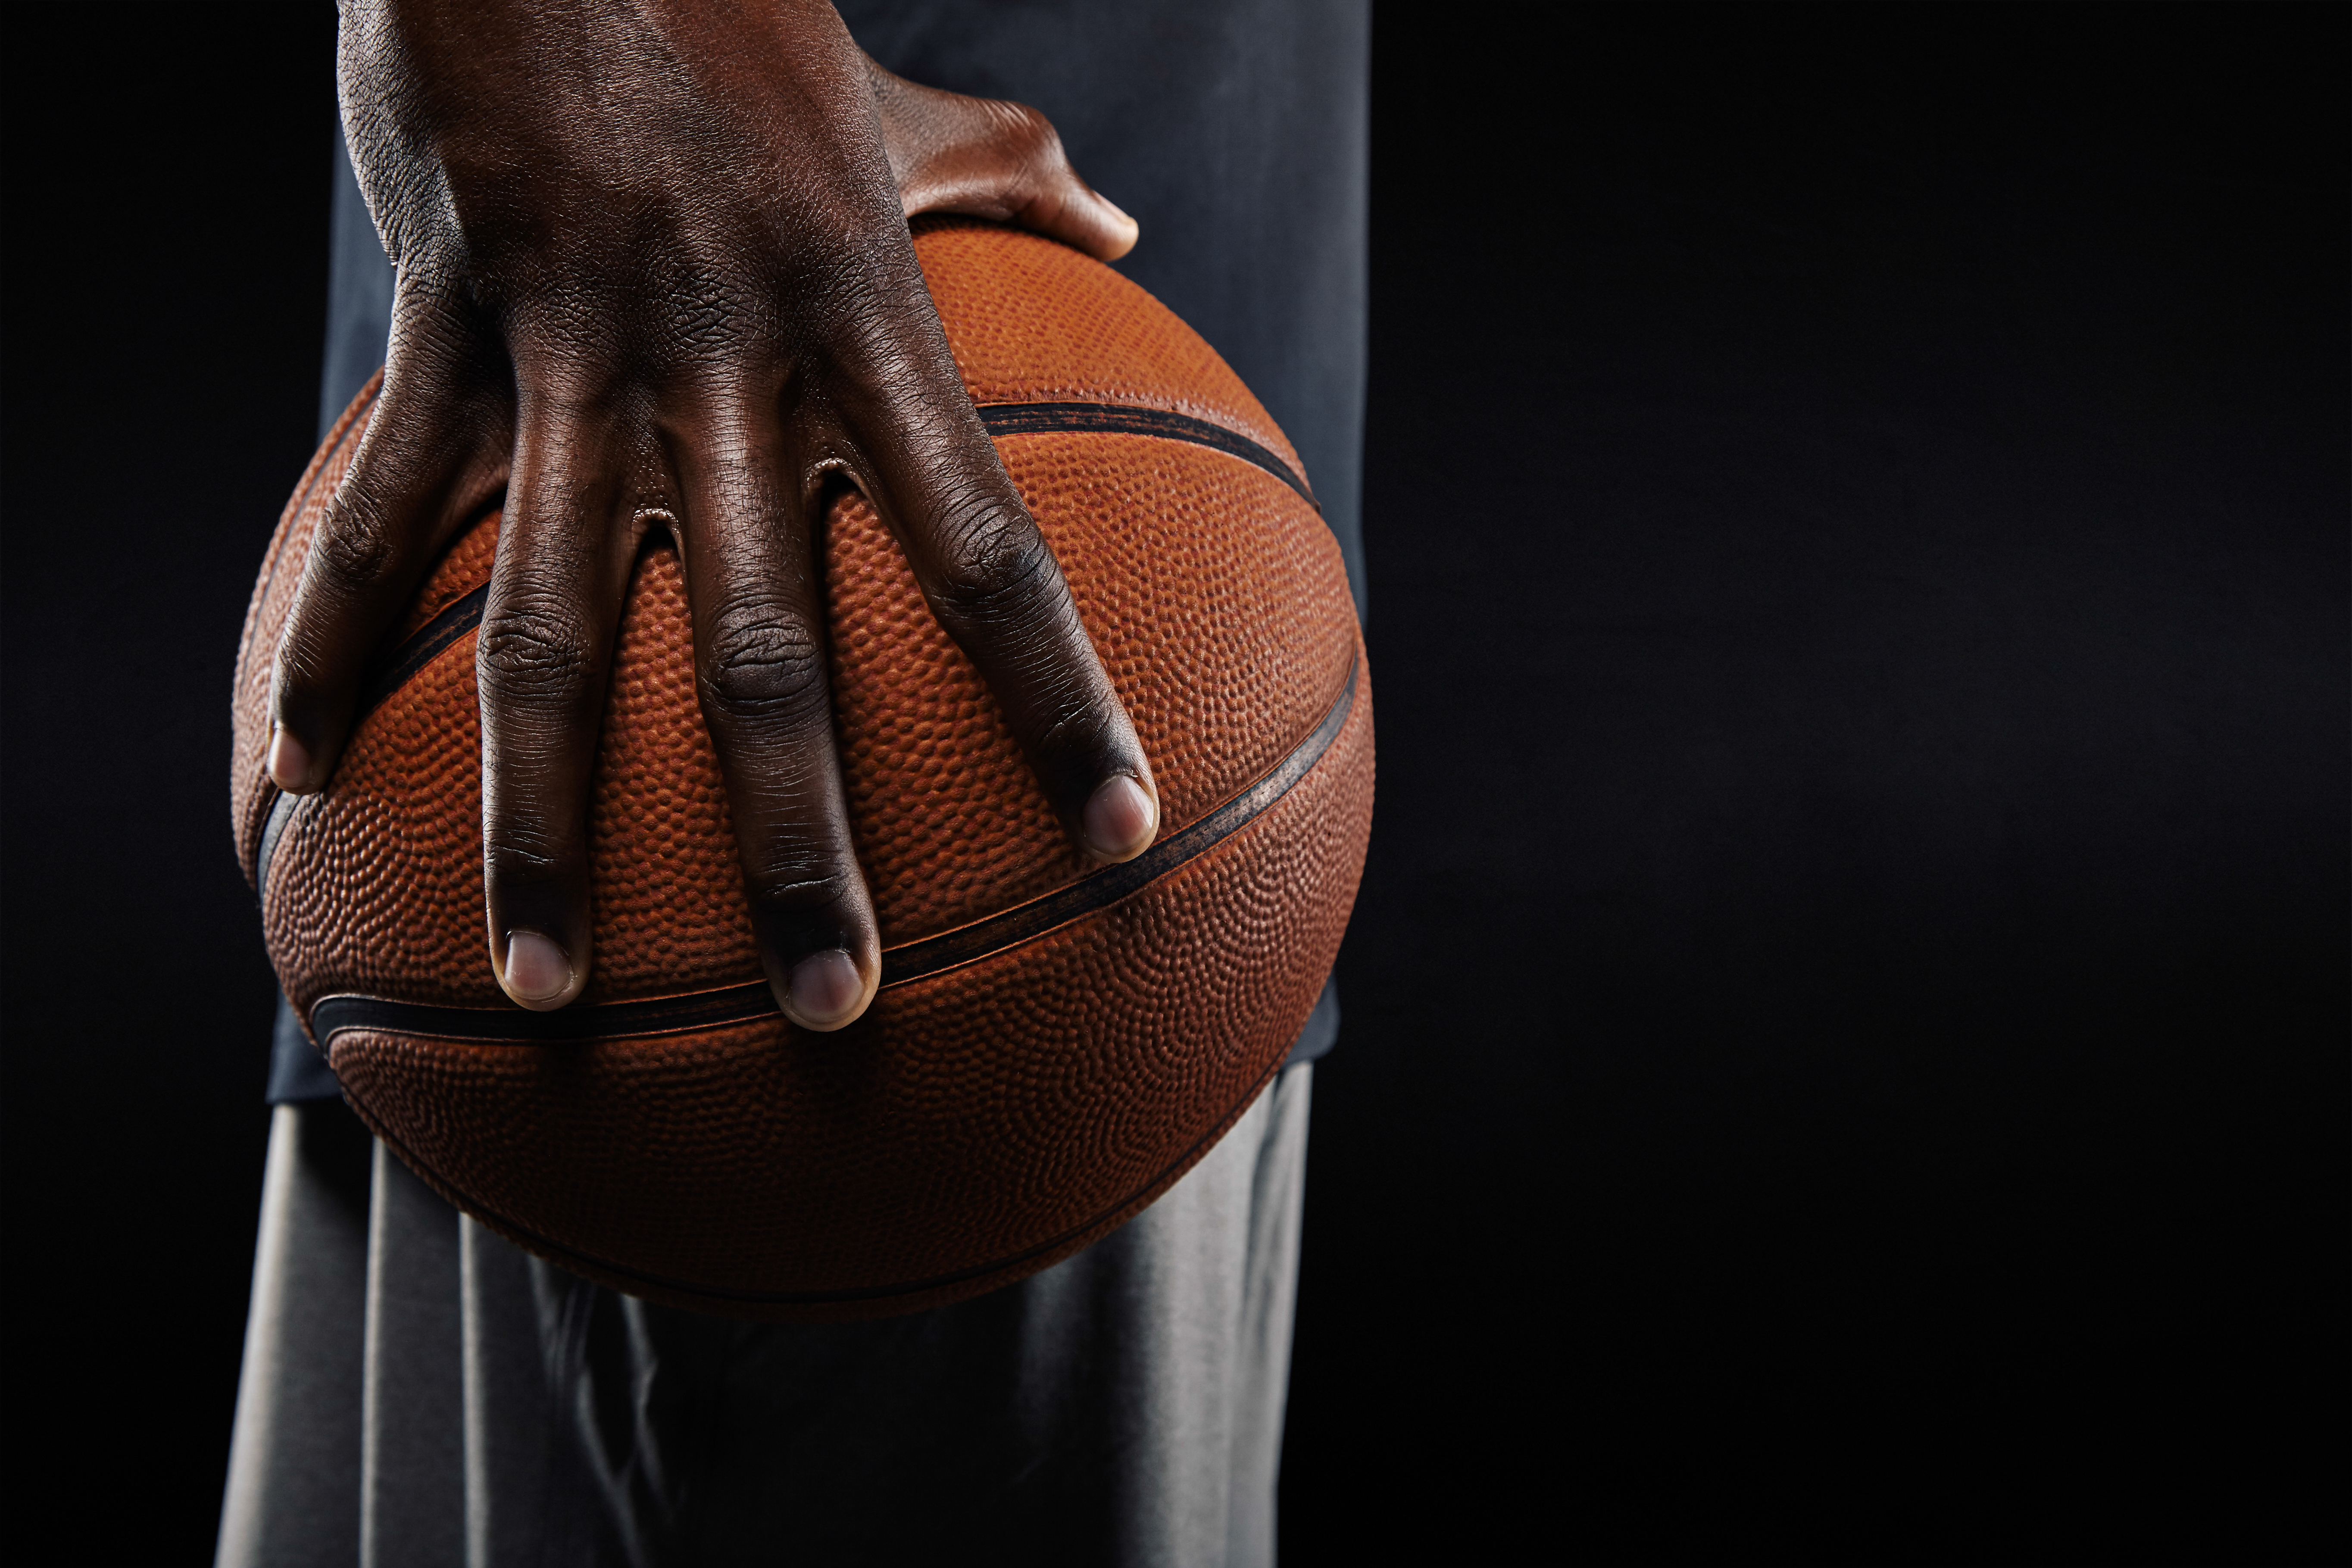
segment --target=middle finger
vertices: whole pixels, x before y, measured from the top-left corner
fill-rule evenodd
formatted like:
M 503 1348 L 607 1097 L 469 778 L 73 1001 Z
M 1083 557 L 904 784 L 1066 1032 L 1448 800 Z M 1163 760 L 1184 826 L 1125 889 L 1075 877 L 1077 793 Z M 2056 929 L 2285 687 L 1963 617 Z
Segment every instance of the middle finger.
M 809 502 L 790 478 L 773 414 L 749 397 L 723 397 L 701 411 L 690 439 L 677 443 L 689 543 L 686 552 L 700 704 L 723 773 L 763 965 L 781 1007 L 796 1025 L 816 1030 L 841 1028 L 865 1012 L 879 983 L 879 940 L 868 890 L 856 863 L 835 739 Z

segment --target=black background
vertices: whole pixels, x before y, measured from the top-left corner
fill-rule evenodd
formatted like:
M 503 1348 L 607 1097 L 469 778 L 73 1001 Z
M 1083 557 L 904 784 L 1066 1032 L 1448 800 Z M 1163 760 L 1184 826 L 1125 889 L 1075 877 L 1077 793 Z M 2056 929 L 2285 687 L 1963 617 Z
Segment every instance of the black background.
M 1376 27 L 1373 355 L 1367 521 L 1382 773 L 1374 849 L 1341 972 L 1348 1026 L 1319 1078 L 1282 1521 L 1287 1560 L 2342 1562 L 2347 1397 L 2347 14 L 2343 8 L 1596 9 L 1511 33 L 1494 11 L 1383 7 Z M 224 811 L 227 681 L 255 560 L 310 445 L 323 319 L 333 19 L 326 8 L 10 6 L 5 14 L 5 1353 L 15 1520 L 61 1556 L 194 1562 L 208 1552 L 226 1454 L 267 1118 L 259 1100 L 272 992 Z

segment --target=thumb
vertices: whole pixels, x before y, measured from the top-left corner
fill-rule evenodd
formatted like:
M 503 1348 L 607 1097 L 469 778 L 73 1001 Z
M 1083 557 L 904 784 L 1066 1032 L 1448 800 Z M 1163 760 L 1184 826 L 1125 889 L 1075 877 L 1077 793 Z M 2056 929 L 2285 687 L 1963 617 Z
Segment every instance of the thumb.
M 881 133 L 906 216 L 949 212 L 1005 222 L 1047 236 L 1107 261 L 1131 251 L 1139 232 L 1135 220 L 1089 186 L 1076 172 L 1051 121 L 1027 105 L 951 93 L 910 83 L 870 63 Z

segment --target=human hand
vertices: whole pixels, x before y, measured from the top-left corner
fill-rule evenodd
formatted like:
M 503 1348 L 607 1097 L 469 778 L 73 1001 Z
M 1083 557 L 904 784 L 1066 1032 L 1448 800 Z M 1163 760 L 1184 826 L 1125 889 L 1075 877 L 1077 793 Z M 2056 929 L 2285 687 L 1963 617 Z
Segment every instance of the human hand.
M 1151 843 L 1160 814 L 1149 763 L 1077 618 L 1059 570 L 968 402 L 918 268 L 903 216 L 946 210 L 1017 221 L 1108 258 L 1132 246 L 1135 225 L 1080 183 L 1034 110 L 914 87 L 868 61 L 823 0 L 740 5 L 658 0 L 344 0 L 340 78 L 347 141 L 397 275 L 390 358 L 373 424 L 318 531 L 274 668 L 271 778 L 293 794 L 324 788 L 349 732 L 371 657 L 443 548 L 505 488 L 504 522 L 478 640 L 487 914 L 493 971 L 511 998 L 542 1011 L 572 1001 L 592 973 L 586 805 L 607 677 L 631 570 L 648 531 L 668 532 L 687 570 L 702 709 L 723 771 L 764 969 L 785 1013 L 803 1027 L 836 1029 L 865 1011 L 879 978 L 879 934 L 851 843 L 831 721 L 814 531 L 827 485 L 854 482 L 898 539 L 934 614 L 987 680 L 1069 831 L 1100 859 L 1129 859 Z
M 1045 116 L 1024 105 L 961 95 L 913 84 L 867 59 L 886 151 L 906 216 L 949 212 L 1009 223 L 1051 237 L 1108 262 L 1132 249 L 1139 234 L 1134 221 L 1080 180 L 1067 161 L 1057 134 Z

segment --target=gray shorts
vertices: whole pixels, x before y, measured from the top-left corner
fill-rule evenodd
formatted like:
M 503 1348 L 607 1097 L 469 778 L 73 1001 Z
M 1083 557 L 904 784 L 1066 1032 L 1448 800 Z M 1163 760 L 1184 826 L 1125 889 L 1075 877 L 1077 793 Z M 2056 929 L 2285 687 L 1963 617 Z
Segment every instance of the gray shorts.
M 340 1103 L 279 1106 L 274 1117 L 254 1288 L 217 1561 L 225 1568 L 360 1562 L 373 1568 L 775 1562 L 1271 1564 L 1313 1066 L 1287 1068 L 1202 1163 L 1137 1218 L 1090 1248 L 1014 1286 L 958 1305 L 869 1323 L 811 1326 L 742 1323 L 648 1304 L 579 1279 L 520 1250 L 452 1209 L 371 1140 Z

